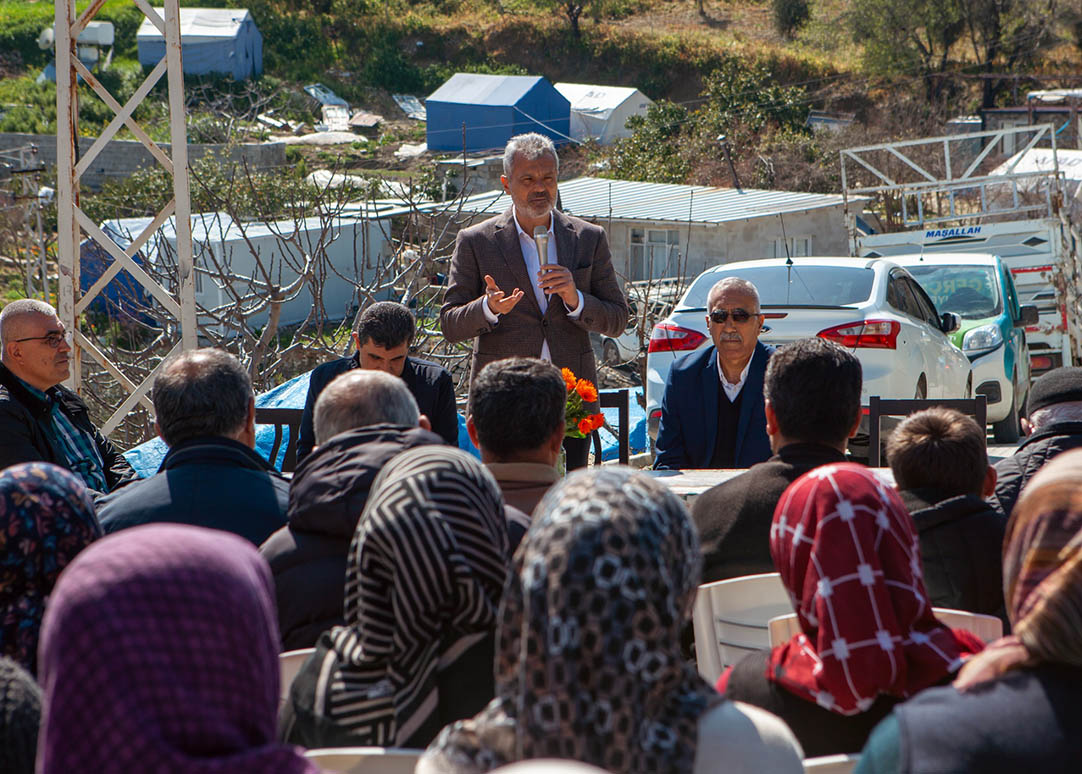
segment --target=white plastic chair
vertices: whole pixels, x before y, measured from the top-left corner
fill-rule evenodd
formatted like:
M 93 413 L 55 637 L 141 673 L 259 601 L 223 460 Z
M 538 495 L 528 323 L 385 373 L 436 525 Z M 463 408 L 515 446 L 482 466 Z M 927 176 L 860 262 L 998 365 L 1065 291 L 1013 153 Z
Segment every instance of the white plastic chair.
M 777 573 L 765 573 L 720 581 L 699 586 L 693 614 L 697 663 L 700 673 L 710 684 L 714 684 L 725 667 L 733 664 L 748 653 L 769 647 L 770 643 L 768 623 L 773 617 L 792 612 L 790 598 Z
M 809 774 L 852 774 L 861 756 L 857 754 L 836 754 L 805 759 L 803 763 L 804 771 Z
M 987 644 L 1001 637 L 1003 628 L 1002 621 L 994 616 L 944 608 L 933 607 L 933 612 L 939 621 L 950 628 L 966 629 Z M 771 648 L 783 644 L 801 631 L 796 613 L 773 617 L 769 622 L 768 626 Z
M 281 653 L 279 658 L 280 674 L 280 705 L 284 704 L 288 699 L 290 686 L 307 658 L 315 652 L 315 648 L 304 648 Z
M 313 761 L 322 771 L 340 774 L 412 774 L 423 751 L 418 749 L 388 748 L 371 746 L 314 749 L 306 751 L 305 756 Z

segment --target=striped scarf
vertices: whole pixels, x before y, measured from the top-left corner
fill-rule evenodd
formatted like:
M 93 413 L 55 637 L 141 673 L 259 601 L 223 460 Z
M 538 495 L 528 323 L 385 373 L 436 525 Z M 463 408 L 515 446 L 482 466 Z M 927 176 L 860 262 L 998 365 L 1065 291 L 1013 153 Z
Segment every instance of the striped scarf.
M 331 647 L 320 670 L 315 690 L 315 710 L 362 744 L 406 746 L 428 743 L 414 738 L 433 718 L 440 705 L 437 674 L 495 630 L 497 605 L 508 567 L 509 538 L 498 484 L 478 461 L 462 451 L 443 446 L 428 446 L 401 453 L 386 466 L 375 481 L 350 548 L 345 589 L 345 625 L 330 632 Z

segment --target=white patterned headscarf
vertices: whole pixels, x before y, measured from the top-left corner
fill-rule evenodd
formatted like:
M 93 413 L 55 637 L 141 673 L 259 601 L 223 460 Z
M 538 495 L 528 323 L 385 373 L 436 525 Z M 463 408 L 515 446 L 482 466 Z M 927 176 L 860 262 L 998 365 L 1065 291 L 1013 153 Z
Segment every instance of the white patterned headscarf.
M 515 761 L 539 758 L 570 759 L 598 766 L 617 774 L 656 774 L 692 771 L 696 750 L 699 717 L 722 699 L 681 656 L 680 635 L 691 614 L 701 564 L 698 540 L 684 505 L 665 487 L 645 475 L 621 468 L 576 472 L 549 492 L 536 509 L 533 524 L 515 556 L 501 606 L 497 644 L 496 697 L 477 717 L 448 726 L 427 754 L 439 771 L 484 772 Z
M 404 452 L 393 459 L 375 480 L 352 543 L 348 560 L 344 607 L 346 625 L 331 631 L 336 667 L 322 670 L 316 688 L 317 711 L 367 744 L 386 746 L 419 746 L 430 740 L 438 728 L 432 728 L 424 742 L 414 741 L 437 716 L 440 703 L 437 676 L 441 667 L 494 632 L 500 594 L 508 569 L 509 537 L 499 488 L 489 472 L 469 454 L 445 446 L 426 446 Z

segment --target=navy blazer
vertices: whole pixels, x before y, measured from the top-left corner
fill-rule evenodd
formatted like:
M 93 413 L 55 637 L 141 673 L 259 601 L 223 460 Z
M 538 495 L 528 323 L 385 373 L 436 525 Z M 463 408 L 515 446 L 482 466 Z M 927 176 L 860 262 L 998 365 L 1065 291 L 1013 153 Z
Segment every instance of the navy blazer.
M 714 345 L 703 350 L 689 354 L 677 360 L 670 369 L 662 402 L 660 424 L 656 444 L 655 469 L 701 469 L 710 467 L 716 441 L 718 426 L 717 408 L 721 387 Z M 741 392 L 742 398 L 736 438 L 735 458 L 737 467 L 746 468 L 770 458 L 772 452 L 767 434 L 763 394 L 766 365 L 775 348 L 759 341 L 753 353 L 747 377 Z

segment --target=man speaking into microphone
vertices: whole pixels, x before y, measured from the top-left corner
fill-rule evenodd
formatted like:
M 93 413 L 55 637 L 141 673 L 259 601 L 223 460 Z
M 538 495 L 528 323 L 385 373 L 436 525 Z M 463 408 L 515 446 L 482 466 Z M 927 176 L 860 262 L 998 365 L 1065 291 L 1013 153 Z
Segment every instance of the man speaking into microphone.
M 511 138 L 504 151 L 502 183 L 513 204 L 502 214 L 459 232 L 451 264 L 449 283 L 440 315 L 442 334 L 452 343 L 474 338 L 471 380 L 486 363 L 513 356 L 540 357 L 597 384 L 596 366 L 589 331 L 615 336 L 623 332 L 629 315 L 625 297 L 616 279 L 604 229 L 556 210 L 558 158 L 551 139 L 533 132 Z M 588 455 L 588 440 L 565 439 L 568 470 L 585 466 Z

